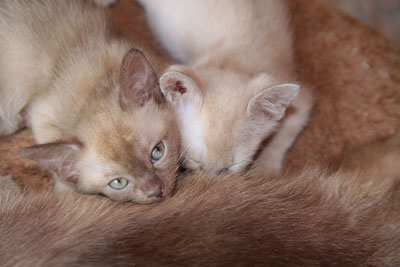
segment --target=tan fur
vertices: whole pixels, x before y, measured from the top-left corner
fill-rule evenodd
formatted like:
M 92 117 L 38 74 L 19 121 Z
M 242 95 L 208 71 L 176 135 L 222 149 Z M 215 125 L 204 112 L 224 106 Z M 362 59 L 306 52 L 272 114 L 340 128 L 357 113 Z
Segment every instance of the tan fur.
M 196 175 L 184 178 L 176 195 L 167 201 L 152 206 L 140 206 L 77 195 L 55 195 L 50 192 L 14 194 L 7 193 L 16 188 L 6 179 L 0 180 L 0 266 L 65 266 L 192 265 L 243 265 L 294 266 L 396 266 L 400 264 L 400 213 L 398 207 L 400 196 L 399 186 L 400 172 L 398 165 L 400 158 L 397 148 L 391 152 L 375 150 L 376 156 L 363 170 L 342 170 L 329 175 L 323 171 L 305 171 L 301 174 L 266 180 L 262 177 L 248 180 L 244 175 L 227 176 L 217 179 Z
M 298 86 L 291 84 L 280 87 L 281 95 L 272 93 L 267 90 L 279 84 L 296 82 L 291 35 L 289 30 L 287 8 L 282 0 L 192 1 L 170 0 L 171 1 L 143 0 L 142 3 L 147 13 L 147 18 L 156 36 L 173 58 L 187 66 L 173 66 L 160 79 L 161 88 L 175 107 L 182 135 L 183 151 L 186 167 L 219 173 L 241 171 L 250 164 L 261 146 L 265 146 L 256 163 L 263 174 L 267 169 L 272 173 L 279 173 L 283 165 L 284 156 L 307 121 L 312 104 L 311 94 L 307 88 L 302 87 L 297 97 Z M 197 102 L 190 95 L 190 91 L 198 91 Z M 290 110 L 281 122 L 287 106 Z M 269 136 L 268 140 L 261 144 Z
M 294 29 L 295 39 L 294 38 L 297 70 L 301 80 L 315 88 L 313 92 L 316 100 L 312 119 L 303 133 L 287 156 L 286 167 L 300 170 L 306 165 L 317 166 L 337 158 L 341 158 L 343 153 L 378 139 L 390 136 L 399 131 L 400 121 L 400 92 L 399 88 L 400 74 L 400 50 L 398 46 L 364 24 L 339 11 L 322 1 L 318 0 L 291 0 L 292 25 Z
M 25 125 L 31 126 L 37 144 L 45 144 L 24 151 L 23 155 L 52 170 L 57 181 L 56 189 L 74 189 L 80 192 L 93 194 L 102 193 L 116 200 L 146 203 L 156 201 L 160 198 L 149 197 L 157 191 L 165 196 L 170 195 L 174 187 L 176 167 L 179 155 L 179 136 L 172 108 L 163 100 L 151 66 L 140 52 L 132 49 L 139 47 L 120 35 L 109 21 L 103 10 L 83 1 L 68 1 L 54 0 L 32 1 L 17 0 L 0 2 L 0 135 L 12 134 Z M 155 163 L 151 159 L 152 149 L 162 140 L 166 148 L 165 156 Z M 107 184 L 112 180 L 121 177 L 128 179 L 130 183 L 124 190 L 112 190 Z M 164 64 L 153 60 L 152 64 Z
M 116 3 L 117 0 L 90 0 L 93 2 L 99 5 L 100 6 L 106 7 L 111 5 L 115 3 Z

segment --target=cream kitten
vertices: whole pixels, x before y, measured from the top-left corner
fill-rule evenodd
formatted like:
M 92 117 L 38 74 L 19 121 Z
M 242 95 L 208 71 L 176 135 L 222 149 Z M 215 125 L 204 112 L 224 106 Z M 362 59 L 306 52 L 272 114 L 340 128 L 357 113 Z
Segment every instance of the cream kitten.
M 160 92 L 155 73 L 145 56 L 136 49 L 132 49 L 135 45 L 117 33 L 102 10 L 83 1 L 44 0 L 40 1 L 17 0 L 0 1 L 0 136 L 11 134 L 27 125 L 32 128 L 35 140 L 40 144 L 22 151 L 22 156 L 32 160 L 51 170 L 56 181 L 56 190 L 70 189 L 89 194 L 103 194 L 114 200 L 149 203 L 160 200 L 170 195 L 175 185 L 177 164 L 180 147 L 180 140 L 172 108 Z
M 312 98 L 308 89 L 293 83 L 296 79 L 294 68 L 291 33 L 289 29 L 287 9 L 282 0 L 204 0 L 200 1 L 182 0 L 140 0 L 147 13 L 147 18 L 155 34 L 172 57 L 185 65 L 172 66 L 160 79 L 161 89 L 174 106 L 182 136 L 183 153 L 186 167 L 219 173 L 241 171 L 252 162 L 260 147 L 266 146 L 257 157 L 256 166 L 278 174 L 282 167 L 285 154 L 307 122 L 312 105 Z

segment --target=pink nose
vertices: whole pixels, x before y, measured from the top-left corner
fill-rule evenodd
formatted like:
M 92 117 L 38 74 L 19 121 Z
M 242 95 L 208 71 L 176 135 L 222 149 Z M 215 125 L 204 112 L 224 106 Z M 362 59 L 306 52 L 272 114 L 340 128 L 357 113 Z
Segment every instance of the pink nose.
M 164 186 L 162 183 L 154 187 L 154 190 L 148 194 L 147 198 L 162 198 L 163 196 Z

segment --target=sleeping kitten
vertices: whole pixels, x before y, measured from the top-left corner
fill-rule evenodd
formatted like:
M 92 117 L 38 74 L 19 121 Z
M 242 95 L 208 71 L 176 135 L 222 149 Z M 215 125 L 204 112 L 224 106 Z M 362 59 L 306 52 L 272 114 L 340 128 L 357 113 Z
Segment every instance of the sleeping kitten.
M 287 8 L 282 0 L 205 0 L 199 1 L 177 0 L 140 0 L 146 11 L 148 21 L 164 48 L 178 61 L 186 65 L 174 65 L 160 78 L 160 88 L 174 106 L 182 136 L 183 153 L 186 167 L 214 172 L 239 172 L 251 163 L 257 151 L 260 147 L 266 146 L 258 157 L 256 164 L 264 174 L 266 169 L 273 173 L 279 173 L 282 167 L 285 154 L 307 122 L 312 105 L 311 93 L 305 88 L 293 83 L 296 79 L 294 68 L 291 33 L 289 29 Z M 266 144 L 261 143 L 269 137 Z
M 400 178 L 399 155 L 398 151 L 377 157 L 363 168 L 349 172 L 342 171 L 329 175 L 320 171 L 307 171 L 294 177 L 246 179 L 243 175 L 227 176 L 217 179 L 196 175 L 183 179 L 175 196 L 167 201 L 151 206 L 131 205 L 70 194 L 64 196 L 43 192 L 18 194 L 9 181 L 0 179 L 0 266 L 231 266 L 400 266 L 400 197 L 399 184 Z
M 9 135 L 27 125 L 32 128 L 35 140 L 40 144 L 22 151 L 22 156 L 36 162 L 52 171 L 58 190 L 74 190 L 89 194 L 103 194 L 114 200 L 147 203 L 158 201 L 170 195 L 175 185 L 177 164 L 180 147 L 180 140 L 172 108 L 160 92 L 155 73 L 145 56 L 138 50 L 132 49 L 136 45 L 116 33 L 103 10 L 84 1 L 45 0 L 41 1 L 17 0 L 0 1 L 0 136 Z

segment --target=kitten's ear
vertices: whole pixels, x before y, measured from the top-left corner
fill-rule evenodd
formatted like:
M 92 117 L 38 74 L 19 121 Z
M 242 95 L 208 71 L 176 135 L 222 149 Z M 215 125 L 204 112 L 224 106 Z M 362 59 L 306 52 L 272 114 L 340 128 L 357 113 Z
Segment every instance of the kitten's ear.
M 143 107 L 148 101 L 153 100 L 157 103 L 162 103 L 164 99 L 159 89 L 155 72 L 143 53 L 135 49 L 131 49 L 125 56 L 122 62 L 120 72 L 120 105 L 123 110 L 128 110 L 134 106 Z
M 261 117 L 269 120 L 278 121 L 283 117 L 287 108 L 290 104 L 293 99 L 298 95 L 300 88 L 297 84 L 281 84 L 266 89 L 260 92 L 251 99 L 248 104 L 247 108 L 247 112 L 248 116 L 254 119 Z
M 161 91 L 168 100 L 176 107 L 182 105 L 186 103 L 190 103 L 197 107 L 201 107 L 203 99 L 201 89 L 193 79 L 189 76 L 183 73 L 175 71 L 168 71 L 161 76 L 160 81 L 160 87 Z
M 36 145 L 22 150 L 20 154 L 23 158 L 33 161 L 37 163 L 41 166 L 51 170 L 57 173 L 60 178 L 68 182 L 75 183 L 78 178 L 78 171 L 76 167 L 76 164 L 78 156 L 82 149 L 77 144 L 65 143 L 48 143 L 50 144 Z

